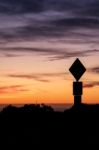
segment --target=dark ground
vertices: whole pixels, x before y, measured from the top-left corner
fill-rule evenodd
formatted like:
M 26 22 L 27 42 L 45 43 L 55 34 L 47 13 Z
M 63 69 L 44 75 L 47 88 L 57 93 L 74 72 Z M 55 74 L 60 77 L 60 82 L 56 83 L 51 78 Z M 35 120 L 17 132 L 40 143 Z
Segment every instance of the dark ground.
M 87 149 L 89 150 L 90 148 L 95 149 L 99 149 L 99 105 L 85 105 L 83 104 L 79 106 L 74 106 L 70 109 L 67 110 L 63 112 L 54 112 L 52 108 L 44 105 L 40 106 L 41 105 L 25 105 L 24 107 L 18 108 L 10 106 L 9 106 L 3 110 L 0 114 L 0 150 L 7 149 L 12 150 L 10 149 L 16 150 L 14 149 L 20 150 L 25 149 L 29 150 L 42 149 L 51 150 L 56 149 L 54 150 L 61 149 L 59 150 L 68 149 Z

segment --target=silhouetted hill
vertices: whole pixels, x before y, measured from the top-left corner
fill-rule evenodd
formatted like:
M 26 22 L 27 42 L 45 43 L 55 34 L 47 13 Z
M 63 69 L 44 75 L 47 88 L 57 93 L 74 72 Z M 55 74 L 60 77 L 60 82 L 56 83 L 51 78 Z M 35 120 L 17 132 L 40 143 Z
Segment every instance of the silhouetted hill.
M 49 149 L 47 148 L 54 149 L 82 149 L 80 148 L 86 149 L 88 145 L 88 149 L 92 148 L 92 146 L 95 150 L 95 147 L 99 148 L 99 105 L 89 105 L 83 104 L 78 106 L 74 106 L 70 109 L 66 110 L 63 112 L 54 112 L 54 110 L 49 106 L 47 106 L 43 104 L 44 105 L 26 105 L 23 107 L 18 108 L 10 105 L 8 107 L 4 108 L 2 112 L 0 114 L 0 146 L 4 146 L 3 147 L 4 150 L 6 146 L 7 148 L 8 149 L 30 149 Z
M 77 112 L 75 111 L 80 112 L 84 112 L 88 113 L 86 112 L 91 113 L 95 113 L 93 112 L 99 113 L 99 104 L 82 104 L 84 103 L 81 104 L 77 106 L 78 105 L 74 105 L 68 110 L 70 111 L 72 111 Z M 67 110 L 63 111 L 66 112 L 67 112 Z

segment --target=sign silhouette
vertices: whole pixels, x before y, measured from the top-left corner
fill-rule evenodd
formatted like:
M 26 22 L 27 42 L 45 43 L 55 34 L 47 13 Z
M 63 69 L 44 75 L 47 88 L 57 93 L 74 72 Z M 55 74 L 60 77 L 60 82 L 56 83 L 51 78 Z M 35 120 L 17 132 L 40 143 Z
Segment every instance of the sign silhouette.
M 73 82 L 73 95 L 82 95 L 83 94 L 82 87 L 82 82 Z
M 73 82 L 73 89 L 74 101 L 74 105 L 78 106 L 79 105 L 81 104 L 81 96 L 83 93 L 83 88 L 82 90 L 83 84 L 82 82 L 78 82 L 82 75 L 85 73 L 86 69 L 79 59 L 77 58 L 70 68 L 69 70 L 72 74 L 76 80 L 76 82 Z
M 70 68 L 69 70 L 72 74 L 76 80 L 77 82 L 79 80 L 86 70 L 86 69 L 79 59 L 77 58 Z

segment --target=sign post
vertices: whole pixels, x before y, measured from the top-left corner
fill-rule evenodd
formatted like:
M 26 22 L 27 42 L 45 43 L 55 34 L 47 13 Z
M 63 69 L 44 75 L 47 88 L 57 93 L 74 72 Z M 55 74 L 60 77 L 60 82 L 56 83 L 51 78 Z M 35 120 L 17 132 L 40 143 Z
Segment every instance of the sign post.
M 74 105 L 80 105 L 81 103 L 81 97 L 83 93 L 83 89 L 82 86 L 83 88 L 83 83 L 81 82 L 79 82 L 79 80 L 84 73 L 85 73 L 86 69 L 79 59 L 77 58 L 70 68 L 69 70 L 76 80 L 76 82 L 73 82 L 73 89 L 74 101 Z

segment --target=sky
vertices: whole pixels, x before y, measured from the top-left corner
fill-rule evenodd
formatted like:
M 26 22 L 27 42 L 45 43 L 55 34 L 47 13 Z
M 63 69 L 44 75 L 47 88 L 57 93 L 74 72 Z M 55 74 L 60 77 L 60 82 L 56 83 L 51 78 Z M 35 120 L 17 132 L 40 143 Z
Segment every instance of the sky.
M 39 103 L 73 103 L 73 92 L 72 85 L 75 80 L 69 71 L 70 66 L 72 65 L 76 58 L 79 58 L 86 68 L 87 70 L 82 77 L 80 81 L 83 81 L 83 94 L 82 101 L 85 103 L 99 103 L 99 1 L 97 0 L 43 0 L 0 0 L 0 104 L 6 104 Z

